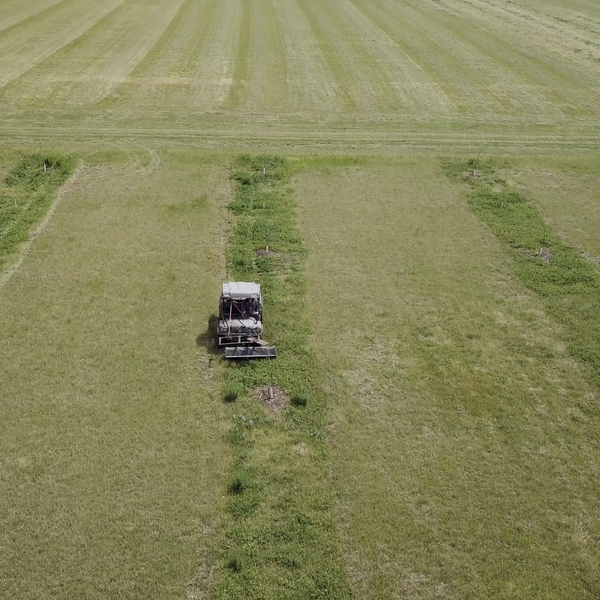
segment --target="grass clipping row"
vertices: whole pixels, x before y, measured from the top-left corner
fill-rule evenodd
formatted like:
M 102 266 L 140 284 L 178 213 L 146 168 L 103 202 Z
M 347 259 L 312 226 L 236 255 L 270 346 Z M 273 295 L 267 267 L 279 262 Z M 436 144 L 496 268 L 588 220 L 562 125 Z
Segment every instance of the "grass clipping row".
M 327 450 L 325 439 L 325 399 L 319 382 L 319 366 L 309 344 L 310 330 L 306 323 L 303 300 L 306 286 L 304 271 L 305 249 L 296 224 L 296 215 L 289 183 L 289 165 L 283 158 L 243 156 L 237 160 L 234 173 L 236 192 L 230 208 L 236 218 L 228 250 L 229 279 L 260 282 L 264 299 L 266 338 L 278 348 L 278 359 L 227 364 L 224 394 L 231 421 L 229 437 L 234 453 L 234 464 L 228 488 L 227 513 L 220 576 L 213 591 L 213 597 L 218 599 L 351 598 L 333 521 L 332 501 L 325 469 Z

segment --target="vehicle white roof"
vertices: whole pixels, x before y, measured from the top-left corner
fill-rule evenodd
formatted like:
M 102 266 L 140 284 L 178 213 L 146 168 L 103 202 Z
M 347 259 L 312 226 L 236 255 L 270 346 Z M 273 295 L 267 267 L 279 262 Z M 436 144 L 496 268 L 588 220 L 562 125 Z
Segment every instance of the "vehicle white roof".
M 260 284 L 252 282 L 224 282 L 222 286 L 222 296 L 233 299 L 260 298 Z

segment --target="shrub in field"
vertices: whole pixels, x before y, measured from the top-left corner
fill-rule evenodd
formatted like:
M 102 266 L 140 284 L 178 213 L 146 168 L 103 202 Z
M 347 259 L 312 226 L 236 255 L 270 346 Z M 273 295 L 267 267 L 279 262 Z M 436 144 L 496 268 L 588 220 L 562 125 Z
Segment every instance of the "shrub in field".
M 243 567 L 243 563 L 241 557 L 237 554 L 233 554 L 228 561 L 227 566 L 233 572 L 237 573 L 241 572 Z
M 229 383 L 225 388 L 223 392 L 223 400 L 227 403 L 234 403 L 243 392 L 243 388 L 240 384 L 236 383 Z
M 291 404 L 297 407 L 304 407 L 307 405 L 308 401 L 308 395 L 304 392 L 294 394 L 291 398 Z
M 287 553 L 280 557 L 279 562 L 284 566 L 293 569 L 298 569 L 303 567 L 304 561 L 298 556 L 291 553 Z
M 231 494 L 241 494 L 248 489 L 250 482 L 249 477 L 245 474 L 238 474 L 233 477 L 231 481 L 228 489 Z
M 21 161 L 6 177 L 6 184 L 10 187 L 25 187 L 32 191 L 43 186 L 50 187 L 55 187 L 61 184 L 70 174 L 73 168 L 73 160 L 68 157 L 39 155 L 32 155 L 24 156 Z

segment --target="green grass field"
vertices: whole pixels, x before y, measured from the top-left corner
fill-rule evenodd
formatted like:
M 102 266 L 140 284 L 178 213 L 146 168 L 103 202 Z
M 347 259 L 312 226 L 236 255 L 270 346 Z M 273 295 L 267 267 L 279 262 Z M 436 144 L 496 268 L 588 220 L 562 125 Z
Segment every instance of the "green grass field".
M 591 0 L 279 0 L 0 0 L 0 556 L 0 597 L 26 599 L 417 599 L 599 598 L 600 330 L 600 6 Z M 228 366 L 210 344 L 221 282 L 229 277 L 260 280 L 265 294 L 265 337 L 278 345 L 279 357 L 273 365 Z M 277 412 L 264 408 L 253 392 L 274 380 L 292 399 Z

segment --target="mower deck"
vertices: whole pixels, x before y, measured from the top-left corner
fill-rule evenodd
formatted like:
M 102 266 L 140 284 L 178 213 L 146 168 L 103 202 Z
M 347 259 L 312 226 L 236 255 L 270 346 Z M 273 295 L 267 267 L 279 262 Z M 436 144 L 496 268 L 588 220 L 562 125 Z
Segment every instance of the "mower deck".
M 237 346 L 233 347 L 225 347 L 225 359 L 239 359 L 241 360 L 246 359 L 269 358 L 276 358 L 276 348 L 271 346 Z

